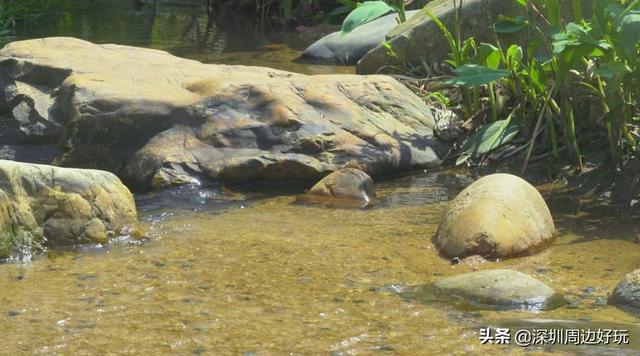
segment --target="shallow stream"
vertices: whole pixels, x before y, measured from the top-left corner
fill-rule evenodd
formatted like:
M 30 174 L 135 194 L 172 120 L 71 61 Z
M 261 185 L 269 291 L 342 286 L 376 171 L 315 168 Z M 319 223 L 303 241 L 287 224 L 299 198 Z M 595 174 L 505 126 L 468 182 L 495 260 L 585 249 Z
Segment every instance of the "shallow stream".
M 64 251 L 51 251 L 27 264 L 0 265 L 0 329 L 3 333 L 0 354 L 31 353 L 87 354 L 109 352 L 203 354 L 414 354 L 524 352 L 637 354 L 640 349 L 640 317 L 606 305 L 606 297 L 625 273 L 640 267 L 640 251 L 633 220 L 593 200 L 559 194 L 550 187 L 540 187 L 549 202 L 559 234 L 553 246 L 533 256 L 491 263 L 454 265 L 437 255 L 430 242 L 447 202 L 472 181 L 464 171 L 422 172 L 377 183 L 380 204 L 368 210 L 333 209 L 295 204 L 295 190 L 254 187 L 228 188 L 215 186 L 185 188 L 137 197 L 141 218 L 149 239 L 141 242 L 121 241 L 106 246 Z M 292 35 L 275 34 L 262 37 L 248 31 L 226 32 L 210 27 L 211 37 L 201 44 L 196 43 L 206 17 L 195 8 L 159 8 L 150 28 L 145 13 L 130 9 L 130 1 L 66 1 L 73 4 L 68 21 L 31 31 L 26 37 L 50 35 L 71 35 L 95 41 L 149 46 L 211 63 L 263 65 L 307 73 L 352 72 L 352 68 L 314 66 L 290 62 L 300 53 Z M 563 294 L 568 304 L 546 312 L 472 310 L 455 302 L 431 297 L 407 298 L 401 291 L 468 271 L 493 268 L 511 268 L 534 276 Z M 479 345 L 478 330 L 487 325 L 520 327 L 533 325 L 529 319 L 562 319 L 556 326 L 594 328 L 608 326 L 631 331 L 631 345 L 625 348 L 585 346 L 547 349 L 522 349 L 515 346 Z M 88 4 L 105 7 L 98 12 Z

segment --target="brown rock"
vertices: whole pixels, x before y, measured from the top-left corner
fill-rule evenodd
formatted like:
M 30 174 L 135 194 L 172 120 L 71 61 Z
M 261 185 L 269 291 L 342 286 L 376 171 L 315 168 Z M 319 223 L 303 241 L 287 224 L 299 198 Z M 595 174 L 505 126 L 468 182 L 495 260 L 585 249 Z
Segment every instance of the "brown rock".
M 340 205 L 364 207 L 374 203 L 376 196 L 374 186 L 371 177 L 361 170 L 354 168 L 343 168 L 327 176 L 311 188 L 307 193 L 300 196 L 300 200 L 313 202 L 326 203 L 332 205 Z
M 12 256 L 16 253 L 27 253 L 45 246 L 66 246 L 87 243 L 106 243 L 112 236 L 132 234 L 137 228 L 137 214 L 135 204 L 131 194 L 115 175 L 102 171 L 64 168 L 0 160 L 0 260 Z
M 22 131 L 26 135 L 36 135 L 39 127 L 61 127 L 65 129 L 41 131 L 65 141 L 65 152 L 58 157 L 57 163 L 78 167 L 103 169 L 115 173 L 135 187 L 149 188 L 190 182 L 201 178 L 228 181 L 315 181 L 354 159 L 358 160 L 369 174 L 383 174 L 439 165 L 440 142 L 433 136 L 434 119 L 431 111 L 421 99 L 395 80 L 386 76 L 327 75 L 311 76 L 258 67 L 210 65 L 175 57 L 163 51 L 115 45 L 99 45 L 72 38 L 48 38 L 10 43 L 0 51 L 0 76 L 5 96 L 31 98 L 29 107 L 35 119 L 27 122 L 17 117 L 8 119 L 31 124 L 32 129 Z M 11 109 L 12 103 L 0 103 Z
M 526 181 L 516 176 L 507 174 L 493 174 L 479 179 L 461 192 L 455 199 L 451 201 L 441 222 L 434 240 L 436 246 L 442 255 L 449 258 L 479 255 L 485 258 L 500 259 L 529 254 L 538 251 L 552 241 L 554 230 L 554 223 L 546 203 L 538 191 Z

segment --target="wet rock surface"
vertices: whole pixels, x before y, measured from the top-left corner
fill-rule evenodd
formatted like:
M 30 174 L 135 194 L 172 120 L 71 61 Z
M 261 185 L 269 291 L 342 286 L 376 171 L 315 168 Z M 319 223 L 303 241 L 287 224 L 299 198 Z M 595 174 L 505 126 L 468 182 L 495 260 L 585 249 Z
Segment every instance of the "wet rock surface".
M 298 200 L 303 201 L 337 205 L 342 205 L 364 207 L 372 205 L 375 201 L 376 197 L 373 181 L 369 175 L 359 169 L 353 168 L 343 168 L 329 175 L 316 184 L 306 193 L 298 197 Z
M 260 67 L 209 65 L 175 57 L 163 51 L 116 45 L 99 45 L 72 38 L 48 38 L 10 43 L 0 51 L 0 80 L 5 84 L 0 103 L 5 112 L 14 113 L 4 118 L 5 125 L 22 133 L 21 142 L 40 141 L 61 143 L 64 151 L 54 160 L 61 165 L 108 170 L 118 175 L 132 187 L 145 189 L 193 182 L 198 179 L 243 182 L 258 181 L 315 181 L 352 160 L 357 160 L 368 174 L 375 175 L 438 166 L 441 143 L 433 136 L 434 118 L 426 104 L 394 79 L 382 76 L 329 75 L 309 76 Z
M 44 246 L 72 246 L 85 243 L 106 243 L 112 236 L 136 233 L 137 213 L 132 195 L 114 174 L 102 171 L 73 169 L 0 160 L 0 260 L 22 253 L 27 254 Z
M 507 174 L 493 174 L 481 178 L 466 188 L 450 202 L 438 228 L 434 241 L 435 246 L 442 255 L 448 258 L 462 258 L 474 255 L 478 255 L 488 259 L 501 259 L 531 254 L 545 247 L 552 241 L 555 228 L 554 223 L 546 203 L 538 191 L 526 181 L 516 176 Z
M 435 290 L 463 300 L 474 306 L 482 308 L 517 309 L 528 309 L 532 310 L 549 309 L 558 306 L 562 303 L 562 299 L 552 288 L 528 275 L 514 270 L 494 269 L 468 273 L 447 278 L 434 283 Z
M 303 59 L 315 62 L 336 63 L 350 65 L 354 65 L 370 50 L 381 44 L 385 39 L 388 32 L 398 25 L 396 13 L 392 13 L 357 27 L 351 32 L 344 34 L 339 31 L 335 32 L 323 37 L 305 49 L 302 55 Z M 405 12 L 407 17 L 413 16 L 418 10 Z

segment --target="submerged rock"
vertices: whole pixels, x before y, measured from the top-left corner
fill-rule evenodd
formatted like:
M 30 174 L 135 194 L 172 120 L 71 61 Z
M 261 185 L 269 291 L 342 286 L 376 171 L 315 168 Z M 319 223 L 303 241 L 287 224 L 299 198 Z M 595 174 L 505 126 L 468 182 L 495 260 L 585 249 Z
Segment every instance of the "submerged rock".
M 73 169 L 0 160 L 0 259 L 5 259 L 17 253 L 28 253 L 43 246 L 64 246 L 88 243 L 105 243 L 113 236 L 135 232 L 137 221 L 137 213 L 132 195 L 115 175 L 102 171 Z
M 374 186 L 371 177 L 361 170 L 354 168 L 344 168 L 333 173 L 324 178 L 310 189 L 307 193 L 299 196 L 298 200 L 337 205 L 341 205 L 365 207 L 374 203 L 376 196 Z
M 630 308 L 640 312 L 640 268 L 625 275 L 622 281 L 620 281 L 609 298 L 609 303 L 613 305 Z
M 419 11 L 404 23 L 396 27 L 386 35 L 386 41 L 378 43 L 376 47 L 369 51 L 358 63 L 357 72 L 363 74 L 377 73 L 381 68 L 386 67 L 420 66 L 424 64 L 439 63 L 445 59 L 450 51 L 447 41 L 439 28 L 424 11 Z M 473 36 L 478 43 L 481 41 L 490 42 L 495 40 L 491 27 L 500 14 L 509 15 L 516 15 L 523 7 L 514 1 L 492 0 L 467 0 L 462 3 L 463 24 L 461 38 L 467 38 Z M 424 7 L 440 19 L 449 29 L 453 28 L 455 13 L 452 0 L 434 0 Z M 390 49 L 395 55 L 389 55 Z
M 370 50 L 383 43 L 388 32 L 398 25 L 397 17 L 397 13 L 392 13 L 357 27 L 349 33 L 344 34 L 340 31 L 335 32 L 323 37 L 305 49 L 301 57 L 307 60 L 318 62 L 338 63 L 341 64 L 354 65 Z M 405 12 L 407 17 L 413 16 L 418 10 Z
M 468 273 L 444 279 L 435 283 L 434 287 L 439 291 L 455 297 L 463 299 L 473 305 L 481 307 L 493 307 L 503 309 L 547 309 L 552 308 L 560 304 L 562 299 L 552 288 L 528 275 L 517 271 L 511 270 L 495 269 Z
M 441 254 L 448 258 L 461 258 L 476 255 L 491 259 L 501 259 L 525 255 L 538 251 L 551 242 L 555 228 L 550 212 L 544 200 L 536 188 L 517 176 L 506 174 L 493 174 L 484 177 L 471 184 L 450 202 L 438 228 L 434 241 L 435 245 Z
M 163 51 L 115 45 L 99 45 L 72 38 L 48 38 L 10 43 L 0 51 L 0 77 L 4 96 L 26 100 L 36 119 L 29 121 L 20 116 L 8 118 L 11 127 L 21 126 L 23 122 L 35 128 L 22 130 L 29 137 L 41 133 L 51 140 L 51 135 L 64 142 L 65 151 L 58 158 L 57 163 L 78 167 L 103 169 L 117 174 L 133 187 L 148 188 L 188 183 L 200 178 L 227 181 L 315 181 L 352 160 L 358 160 L 366 172 L 373 175 L 432 167 L 439 164 L 440 142 L 433 136 L 434 118 L 428 106 L 416 95 L 392 78 L 383 76 L 329 75 L 311 76 L 258 67 L 210 65 L 175 57 Z M 12 99 L 0 103 L 10 113 L 16 102 Z M 53 130 L 60 125 L 64 130 Z

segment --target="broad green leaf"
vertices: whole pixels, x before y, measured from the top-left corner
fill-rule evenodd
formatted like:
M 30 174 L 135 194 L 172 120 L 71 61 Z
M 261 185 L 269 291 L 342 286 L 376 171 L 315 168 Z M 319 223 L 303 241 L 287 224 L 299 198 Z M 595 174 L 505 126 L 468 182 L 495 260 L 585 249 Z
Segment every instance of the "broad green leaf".
M 635 0 L 631 2 L 619 16 L 621 18 L 631 12 L 636 10 L 636 9 L 640 7 L 640 0 Z
M 618 76 L 622 76 L 626 74 L 631 71 L 629 67 L 619 62 L 608 62 L 601 65 L 597 70 L 598 74 L 602 77 L 607 79 L 611 79 Z
M 498 21 L 494 25 L 494 29 L 496 33 L 514 33 L 519 31 L 529 25 L 529 22 L 526 16 L 519 16 L 515 18 L 502 15 L 500 15 Z
M 520 63 L 523 57 L 523 51 L 521 47 L 517 45 L 514 44 L 509 47 L 506 54 L 506 59 L 510 69 L 517 71 L 520 65 Z
M 529 77 L 532 85 L 535 87 L 536 91 L 543 94 L 546 93 L 547 78 L 546 73 L 543 67 L 537 60 L 533 59 L 530 64 L 530 70 Z
M 627 14 L 621 18 L 619 27 L 619 31 L 622 43 L 626 50 L 629 55 L 633 55 L 636 51 L 636 47 L 640 41 L 640 11 L 632 11 Z
M 497 69 L 501 63 L 501 57 L 500 50 L 492 44 L 486 43 L 481 43 L 479 47 L 478 54 L 478 63 L 492 69 Z
M 593 52 L 592 56 L 598 56 L 602 55 L 602 51 L 608 50 L 612 48 L 611 44 L 605 40 L 598 40 L 591 36 L 589 27 L 573 23 L 569 23 L 566 27 L 566 31 L 561 33 L 554 34 L 552 37 L 553 43 L 553 53 L 557 55 L 571 48 L 583 47 L 583 49 L 592 48 L 585 55 L 589 54 L 589 52 Z
M 485 125 L 481 128 L 469 138 L 462 148 L 463 153 L 456 163 L 459 164 L 465 161 L 470 157 L 476 157 L 481 156 L 502 145 L 508 142 L 515 137 L 519 130 L 516 124 L 511 121 L 511 117 L 503 120 L 499 120 Z M 463 159 L 464 155 L 467 157 Z
M 454 85 L 470 87 L 488 84 L 500 79 L 507 77 L 510 73 L 506 70 L 494 69 L 483 66 L 465 64 L 454 70 L 457 76 L 454 78 L 447 80 L 446 83 Z
M 384 1 L 368 1 L 363 3 L 351 12 L 344 21 L 342 26 L 341 33 L 345 34 L 350 32 L 354 29 L 361 25 L 376 19 L 390 12 L 394 11 L 394 9 Z

